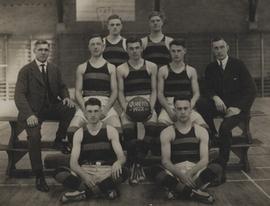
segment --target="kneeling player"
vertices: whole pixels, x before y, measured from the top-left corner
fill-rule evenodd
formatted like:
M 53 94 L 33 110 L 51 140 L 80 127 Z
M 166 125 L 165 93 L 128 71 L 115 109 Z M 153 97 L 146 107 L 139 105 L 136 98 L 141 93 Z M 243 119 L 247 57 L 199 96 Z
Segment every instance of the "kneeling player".
M 86 116 L 88 122 L 84 127 L 79 129 L 74 135 L 72 152 L 71 153 L 70 166 L 71 170 L 67 168 L 58 168 L 55 177 L 57 181 L 61 182 L 64 186 L 74 190 L 73 192 L 68 192 L 63 195 L 62 202 L 81 200 L 89 196 L 99 194 L 101 193 L 110 199 L 116 198 L 119 194 L 117 187 L 118 184 L 126 180 L 128 176 L 127 170 L 122 167 L 126 160 L 119 139 L 119 135 L 116 129 L 110 125 L 106 125 L 100 120 L 101 112 L 101 102 L 95 98 L 91 98 L 85 102 Z
M 204 188 L 212 181 L 219 177 L 222 173 L 222 169 L 220 165 L 213 163 L 208 164 L 208 133 L 204 128 L 196 124 L 192 124 L 190 116 L 191 114 L 191 104 L 189 96 L 181 96 L 174 98 L 174 104 L 176 111 L 177 120 L 173 125 L 168 127 L 161 132 L 161 138 L 162 166 L 158 166 L 153 169 L 155 179 L 157 182 L 168 190 L 168 198 L 172 198 L 176 195 L 180 195 L 182 197 L 195 199 L 202 202 L 209 203 L 214 202 L 214 197 L 206 192 L 202 192 L 200 189 Z

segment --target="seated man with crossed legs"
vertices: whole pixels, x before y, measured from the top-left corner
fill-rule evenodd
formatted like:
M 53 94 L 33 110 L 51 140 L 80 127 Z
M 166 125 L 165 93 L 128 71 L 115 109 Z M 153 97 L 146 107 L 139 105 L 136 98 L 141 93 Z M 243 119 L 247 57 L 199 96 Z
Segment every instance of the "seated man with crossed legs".
M 180 195 L 181 197 L 194 199 L 206 203 L 214 203 L 214 197 L 206 192 L 200 191 L 203 189 L 211 182 L 222 174 L 222 168 L 219 164 L 213 163 L 208 164 L 208 134 L 206 129 L 199 125 L 191 123 L 191 100 L 189 96 L 184 96 L 175 97 L 174 104 L 176 111 L 177 121 L 172 125 L 163 130 L 161 134 L 162 165 L 152 168 L 153 176 L 158 184 L 166 188 L 168 192 L 168 198 L 172 198 L 176 195 Z
M 104 123 L 100 120 L 101 112 L 101 102 L 95 98 L 90 98 L 85 103 L 86 114 L 85 114 L 88 121 L 86 125 L 78 130 L 74 135 L 70 163 L 71 171 L 69 168 L 61 167 L 57 169 L 55 176 L 56 180 L 61 183 L 66 187 L 73 190 L 72 192 L 66 192 L 62 198 L 62 202 L 77 201 L 84 199 L 88 196 L 96 195 L 101 193 L 109 199 L 114 199 L 120 195 L 116 185 L 126 180 L 128 176 L 127 169 L 122 167 L 126 160 L 126 159 L 119 141 L 119 135 L 117 130 L 113 127 Z

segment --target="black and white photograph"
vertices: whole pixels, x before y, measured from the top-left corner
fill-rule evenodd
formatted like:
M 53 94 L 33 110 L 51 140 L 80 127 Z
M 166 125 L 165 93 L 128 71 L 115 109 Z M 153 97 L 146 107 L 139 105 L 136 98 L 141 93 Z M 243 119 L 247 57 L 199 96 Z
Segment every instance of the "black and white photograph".
M 0 0 L 0 206 L 58 206 L 62 205 L 99 206 L 115 205 L 120 206 L 201 206 L 205 205 L 228 206 L 270 206 L 270 4 L 270 0 Z

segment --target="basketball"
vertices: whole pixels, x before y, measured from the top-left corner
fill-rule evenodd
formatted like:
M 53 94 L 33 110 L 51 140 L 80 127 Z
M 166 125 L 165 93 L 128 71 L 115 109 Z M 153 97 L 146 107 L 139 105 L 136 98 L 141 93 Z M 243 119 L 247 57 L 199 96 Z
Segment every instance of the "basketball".
M 150 104 L 148 100 L 142 97 L 135 97 L 129 101 L 127 106 L 126 113 L 131 119 L 132 120 L 136 122 L 143 122 L 147 120 L 150 117 L 151 113 L 151 108 Z

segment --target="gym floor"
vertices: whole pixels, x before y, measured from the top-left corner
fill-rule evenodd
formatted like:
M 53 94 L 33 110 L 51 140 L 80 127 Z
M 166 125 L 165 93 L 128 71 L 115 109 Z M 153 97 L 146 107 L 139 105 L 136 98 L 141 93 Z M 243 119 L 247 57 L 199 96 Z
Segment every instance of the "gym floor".
M 236 206 L 240 205 L 253 206 L 266 206 L 270 205 L 270 140 L 269 136 L 270 132 L 270 98 L 257 98 L 252 108 L 251 131 L 254 142 L 252 146 L 249 150 L 249 158 L 251 169 L 249 173 L 233 170 L 228 171 L 227 179 L 226 183 L 218 187 L 207 189 L 210 193 L 214 194 L 216 200 L 214 205 L 223 206 Z M 26 206 L 38 205 L 42 206 L 57 205 L 61 205 L 60 199 L 61 195 L 65 190 L 51 178 L 47 178 L 50 188 L 50 193 L 41 193 L 35 189 L 34 178 L 10 178 L 5 175 L 5 170 L 7 163 L 7 156 L 6 152 L 0 152 L 0 205 L 7 206 L 23 205 Z M 149 206 L 166 205 L 164 206 L 184 205 L 189 206 L 202 205 L 204 204 L 189 200 L 166 200 L 161 189 L 157 188 L 152 182 L 146 182 L 139 185 L 132 187 L 125 183 L 121 186 L 121 196 L 118 200 L 111 201 L 100 199 L 91 199 L 69 204 L 84 206 L 109 205 Z M 9 127 L 7 123 L 0 123 L 0 143 L 7 143 L 10 132 Z M 44 140 L 50 139 L 54 134 L 56 126 L 48 122 L 43 129 Z M 16 166 L 20 168 L 30 168 L 28 154 Z M 230 161 L 237 161 L 236 157 L 232 154 Z M 47 154 L 43 153 L 43 157 Z

